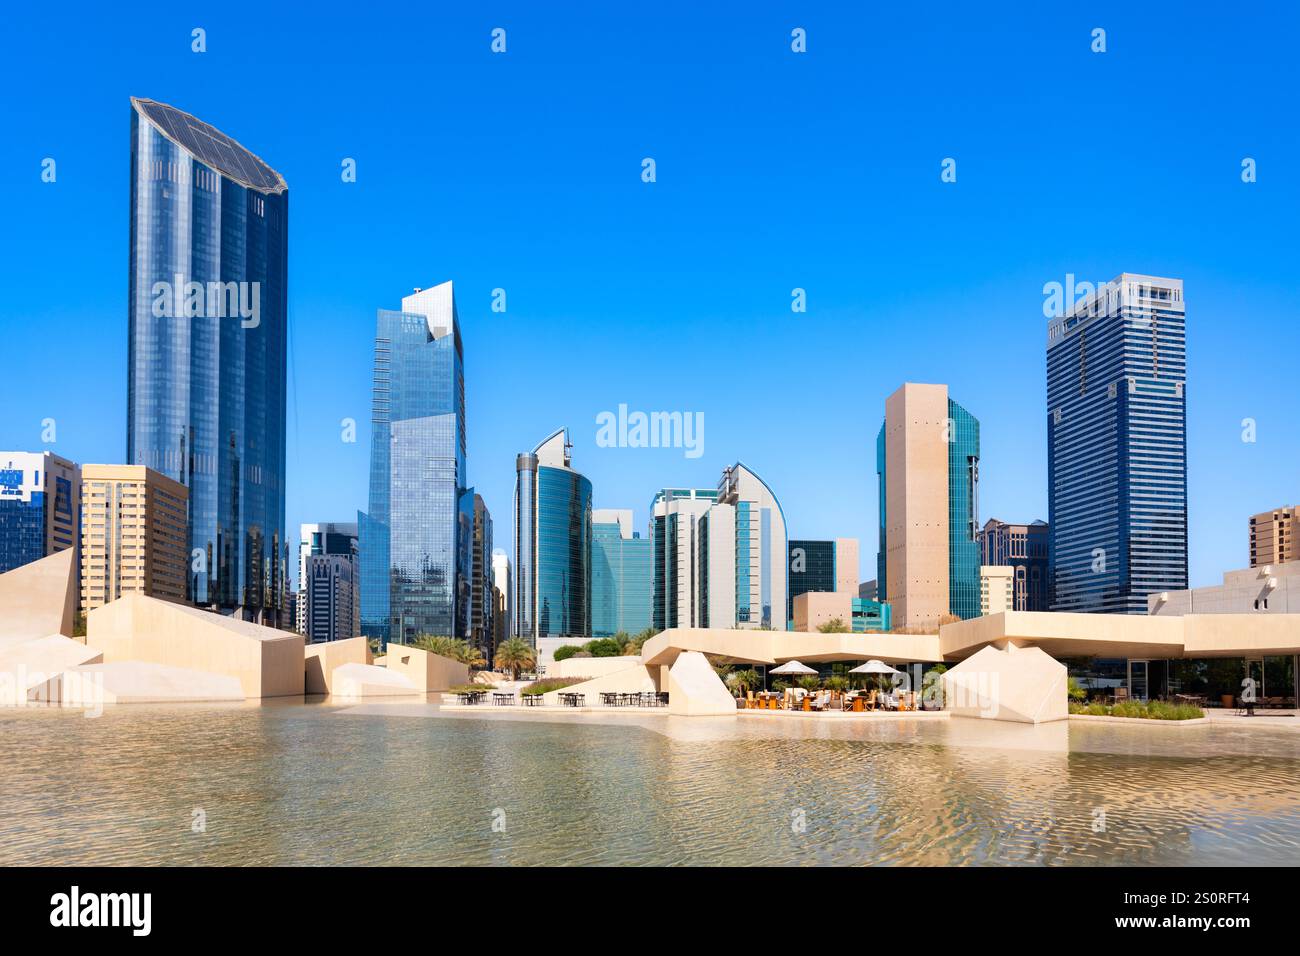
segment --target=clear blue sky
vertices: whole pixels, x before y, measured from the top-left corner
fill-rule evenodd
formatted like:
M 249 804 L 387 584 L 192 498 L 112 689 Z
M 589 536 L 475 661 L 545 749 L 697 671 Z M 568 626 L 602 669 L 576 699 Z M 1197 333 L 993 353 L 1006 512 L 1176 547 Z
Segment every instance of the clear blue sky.
M 593 480 L 597 507 L 633 507 L 641 529 L 653 491 L 665 485 L 715 485 L 722 466 L 742 458 L 777 491 L 793 537 L 860 537 L 864 578 L 874 577 L 876 526 L 874 443 L 886 395 L 904 380 L 941 382 L 982 421 L 981 518 L 1046 519 L 1043 284 L 1069 274 L 1100 281 L 1126 270 L 1184 278 L 1188 320 L 1191 571 L 1194 585 L 1247 563 L 1246 516 L 1300 498 L 1297 374 L 1297 16 L 1291 3 L 1227 10 L 1194 3 L 938 4 L 689 4 L 433 4 L 417 12 L 379 2 L 280 13 L 263 4 L 132 4 L 130 16 L 97 6 L 23 4 L 6 12 L 0 67 L 5 108 L 0 158 L 0 313 L 6 346 L 0 448 L 40 450 L 41 419 L 58 421 L 57 452 L 79 461 L 120 461 L 125 452 L 129 95 L 161 99 L 218 126 L 268 161 L 291 185 L 289 521 L 350 520 L 366 500 L 371 360 L 375 308 L 394 308 L 410 288 L 455 280 L 466 352 L 470 479 L 494 511 L 498 543 L 509 550 L 514 456 L 563 424 L 573 430 L 575 465 Z M 703 411 L 706 453 L 595 447 L 595 415 L 624 403 L 638 410 Z M 508 53 L 489 52 L 491 28 L 507 29 Z M 807 29 L 809 53 L 790 52 L 791 28 Z M 791 288 L 807 289 L 808 313 L 790 312 Z M 944 157 L 958 159 L 957 184 L 939 182 Z M 343 417 L 361 424 L 355 445 L 339 440 Z M 191 28 L 206 28 L 208 53 L 191 53 Z M 1241 183 L 1242 158 L 1257 159 L 1258 183 Z M 508 313 L 489 311 L 494 287 L 507 289 Z M 656 158 L 658 182 L 641 183 L 641 159 Z M 57 183 L 40 182 L 42 158 L 57 159 Z M 357 159 L 358 182 L 340 181 L 342 158 Z M 1090 52 L 1092 28 L 1107 30 L 1107 53 Z M 1258 420 L 1258 442 L 1240 441 L 1244 417 Z

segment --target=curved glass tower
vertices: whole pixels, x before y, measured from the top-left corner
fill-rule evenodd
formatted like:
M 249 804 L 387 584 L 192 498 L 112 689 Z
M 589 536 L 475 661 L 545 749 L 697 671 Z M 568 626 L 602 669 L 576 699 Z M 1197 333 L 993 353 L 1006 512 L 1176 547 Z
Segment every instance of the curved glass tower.
M 591 585 L 592 487 L 589 480 L 571 468 L 570 448 L 566 431 L 560 428 L 531 452 L 517 457 L 516 512 L 516 635 L 534 644 L 539 637 L 591 637 Z
M 151 100 L 131 98 L 131 183 L 128 324 L 129 334 L 127 462 L 158 470 L 190 488 L 188 600 L 274 626 L 286 622 L 285 468 L 288 193 L 284 178 L 233 139 L 187 113 Z

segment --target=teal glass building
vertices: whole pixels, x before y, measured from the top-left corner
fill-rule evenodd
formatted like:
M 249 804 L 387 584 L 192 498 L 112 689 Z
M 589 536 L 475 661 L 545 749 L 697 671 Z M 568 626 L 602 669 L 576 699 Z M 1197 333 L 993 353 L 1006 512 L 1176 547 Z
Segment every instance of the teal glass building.
M 981 616 L 980 554 L 978 516 L 978 472 L 980 453 L 979 421 L 959 404 L 949 399 L 948 406 L 952 431 L 949 437 L 949 488 L 948 503 L 950 612 L 963 620 Z
M 515 496 L 516 559 L 515 588 L 515 635 L 535 645 L 539 638 L 556 637 L 591 638 L 592 629 L 592 486 L 588 479 L 571 468 L 571 449 L 566 430 L 560 428 L 529 453 L 516 456 L 517 478 Z
M 602 520 L 605 516 L 598 512 L 592 523 L 592 636 L 599 638 L 621 633 L 632 636 L 651 627 L 654 560 L 654 542 L 633 532 L 618 520 Z M 630 511 L 627 522 L 630 526 Z

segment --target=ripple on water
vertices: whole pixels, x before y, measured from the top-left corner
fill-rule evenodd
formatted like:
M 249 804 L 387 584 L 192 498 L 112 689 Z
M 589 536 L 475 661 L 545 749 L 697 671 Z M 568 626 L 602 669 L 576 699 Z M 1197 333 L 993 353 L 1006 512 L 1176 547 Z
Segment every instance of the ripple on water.
M 944 728 L 873 728 L 854 733 L 731 721 L 732 730 L 692 740 L 629 725 L 521 720 L 425 719 L 295 705 L 274 707 L 117 708 L 94 720 L 54 710 L 17 711 L 0 718 L 6 746 L 0 760 L 0 864 L 712 864 L 1079 865 L 1293 864 L 1300 846 L 1300 755 L 1291 737 L 1260 747 L 1259 738 L 1232 748 L 1192 729 L 1070 733 L 1068 749 L 957 745 Z M 195 811 L 204 814 L 205 829 L 194 833 Z

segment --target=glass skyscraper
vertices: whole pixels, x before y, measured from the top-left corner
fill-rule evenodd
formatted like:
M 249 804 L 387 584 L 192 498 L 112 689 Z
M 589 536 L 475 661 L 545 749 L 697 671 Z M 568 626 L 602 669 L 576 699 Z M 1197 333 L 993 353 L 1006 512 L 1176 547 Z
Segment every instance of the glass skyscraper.
M 1187 588 L 1187 534 L 1185 406 L 1185 315 L 1181 280 L 1124 273 L 1049 320 L 1047 346 L 1047 413 L 1049 468 L 1049 598 L 1053 611 L 1147 614 L 1149 593 Z
M 949 399 L 948 404 L 952 432 L 949 437 L 949 483 L 948 506 L 950 613 L 964 620 L 981 616 L 980 556 L 978 514 L 978 472 L 980 453 L 979 421 L 959 404 Z
M 590 638 L 592 631 L 591 607 L 592 587 L 592 487 L 589 480 L 571 468 L 571 447 L 566 430 L 560 428 L 529 453 L 516 456 L 517 478 L 515 496 L 515 635 L 535 645 L 538 638 L 557 637 Z
M 607 637 L 619 633 L 634 635 L 651 627 L 654 560 L 654 542 L 631 531 L 632 511 L 597 510 L 593 512 L 592 537 L 592 637 Z
M 361 540 L 361 622 L 364 636 L 406 644 L 421 634 L 468 637 L 470 631 L 474 494 L 466 485 L 465 403 L 463 350 L 452 284 L 448 282 L 403 298 L 400 311 L 378 310 L 375 342 L 369 511 L 358 515 Z
M 237 142 L 187 113 L 151 100 L 131 98 L 131 146 L 127 462 L 155 469 L 189 487 L 189 570 L 186 596 L 197 604 L 273 625 L 288 624 L 286 576 L 289 557 L 285 531 L 285 468 L 288 191 L 283 178 Z

